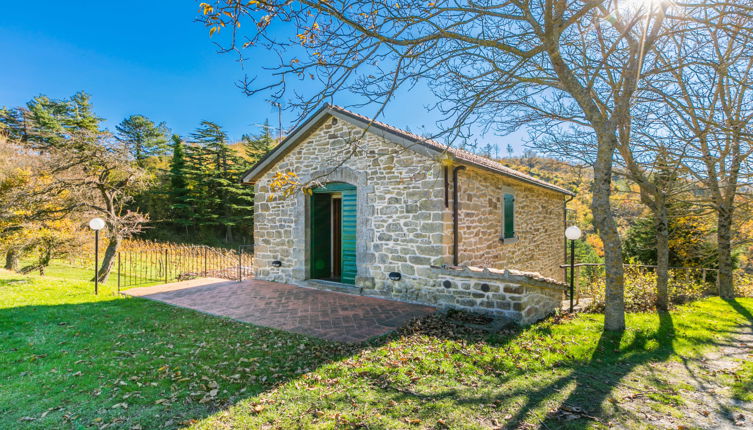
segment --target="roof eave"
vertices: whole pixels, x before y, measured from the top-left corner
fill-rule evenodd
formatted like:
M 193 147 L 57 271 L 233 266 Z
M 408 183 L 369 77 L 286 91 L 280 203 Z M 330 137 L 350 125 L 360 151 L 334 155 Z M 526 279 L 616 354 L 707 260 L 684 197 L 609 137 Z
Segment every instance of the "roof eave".
M 242 183 L 251 185 L 255 184 L 257 180 L 278 157 L 284 155 L 291 150 L 299 140 L 328 116 L 338 118 L 351 123 L 355 122 L 370 132 L 406 148 L 431 157 L 441 154 L 446 154 L 456 163 L 472 166 L 528 184 L 571 196 L 576 196 L 572 192 L 550 184 L 533 180 L 496 169 L 483 164 L 460 158 L 445 149 L 425 143 L 418 139 L 407 136 L 399 135 L 394 131 L 376 122 L 369 121 L 344 109 L 339 109 L 333 106 L 325 104 L 303 122 L 275 148 L 259 160 L 256 164 L 243 174 Z

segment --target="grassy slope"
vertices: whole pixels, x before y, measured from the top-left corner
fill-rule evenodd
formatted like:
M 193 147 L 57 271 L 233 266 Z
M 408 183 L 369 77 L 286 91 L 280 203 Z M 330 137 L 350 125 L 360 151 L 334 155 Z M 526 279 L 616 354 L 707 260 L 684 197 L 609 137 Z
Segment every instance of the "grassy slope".
M 338 351 L 322 342 L 295 335 L 238 323 L 139 299 L 117 298 L 109 285 L 95 298 L 90 283 L 51 278 L 23 277 L 0 271 L 0 428 L 35 428 L 84 427 L 94 424 L 114 424 L 119 428 L 154 428 L 156 423 L 168 423 L 171 428 L 208 415 L 231 403 L 264 391 L 272 384 L 293 377 L 331 357 L 337 358 Z
M 457 328 L 437 318 L 361 348 L 341 346 L 296 335 L 246 325 L 138 299 L 120 299 L 109 293 L 94 297 L 88 284 L 50 278 L 22 277 L 0 272 L 0 428 L 53 428 L 111 424 L 117 428 L 176 427 L 189 424 L 208 429 L 229 427 L 322 428 L 367 426 L 371 428 L 476 428 L 527 422 L 534 426 L 560 404 L 585 407 L 593 414 L 628 422 L 630 417 L 612 416 L 615 388 L 624 383 L 650 392 L 657 404 L 670 408 L 680 388 L 658 384 L 642 370 L 652 363 L 699 355 L 725 336 L 725 332 L 746 321 L 753 309 L 753 299 L 741 299 L 733 305 L 714 298 L 683 307 L 670 314 L 629 314 L 627 331 L 621 335 L 601 335 L 601 317 L 587 314 L 568 321 L 550 322 L 492 338 Z M 751 385 L 749 373 L 737 382 L 736 389 L 743 397 Z M 601 425 L 594 421 L 580 419 L 566 424 L 573 428 Z M 564 423 L 554 421 L 550 428 L 558 428 Z
M 628 315 L 628 330 L 623 334 L 601 335 L 601 316 L 585 315 L 563 323 L 542 323 L 524 331 L 486 340 L 436 334 L 405 336 L 381 347 L 368 349 L 355 356 L 323 368 L 275 391 L 249 400 L 198 425 L 205 429 L 230 427 L 257 428 L 268 424 L 276 428 L 332 428 L 335 421 L 352 427 L 385 428 L 486 428 L 527 423 L 534 429 L 552 411 L 563 405 L 580 407 L 604 419 L 600 422 L 583 419 L 571 422 L 553 421 L 546 428 L 609 428 L 609 419 L 628 427 L 645 428 L 648 424 L 637 417 L 617 413 L 614 404 L 621 402 L 614 389 L 622 384 L 644 392 L 659 412 L 675 415 L 681 414 L 681 390 L 691 388 L 666 384 L 650 369 L 654 363 L 686 357 L 696 357 L 724 338 L 727 332 L 746 321 L 746 317 L 721 299 L 709 299 L 685 306 L 672 313 Z M 736 302 L 749 311 L 753 308 L 753 299 L 741 299 Z

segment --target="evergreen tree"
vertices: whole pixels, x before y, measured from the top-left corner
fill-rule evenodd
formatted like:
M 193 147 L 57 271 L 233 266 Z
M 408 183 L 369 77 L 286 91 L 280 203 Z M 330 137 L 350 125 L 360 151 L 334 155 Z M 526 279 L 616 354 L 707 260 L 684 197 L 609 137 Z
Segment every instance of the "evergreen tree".
M 173 223 L 187 230 L 193 221 L 191 215 L 191 206 L 189 200 L 189 192 L 185 148 L 183 141 L 180 136 L 174 134 L 172 137 L 172 155 L 170 163 L 169 176 L 169 192 L 171 216 Z
M 86 92 L 81 91 L 66 99 L 52 99 L 43 95 L 38 96 L 29 101 L 25 107 L 19 107 L 11 109 L 4 108 L 0 110 L 0 123 L 4 133 L 11 139 L 30 143 L 37 147 L 62 146 L 68 144 L 81 145 L 90 145 L 100 130 L 102 119 L 96 116 L 93 111 L 90 97 Z M 78 134 L 76 139 L 71 139 L 73 132 Z M 86 134 L 90 135 L 90 139 L 81 138 Z
M 221 228 L 227 242 L 234 242 L 236 230 L 251 224 L 252 220 L 253 198 L 251 188 L 240 184 L 240 179 L 246 163 L 227 143 L 227 136 L 220 126 L 208 121 L 202 121 L 201 126 L 191 135 L 195 143 L 187 152 L 188 168 L 189 177 L 192 181 L 193 188 L 187 200 L 194 209 L 193 221 L 201 228 Z
M 276 140 L 272 137 L 270 124 L 268 120 L 265 120 L 262 132 L 255 136 L 243 135 L 241 139 L 245 154 L 246 160 L 252 165 L 256 163 L 276 145 Z
M 115 127 L 116 129 L 115 137 L 120 141 L 127 145 L 133 157 L 140 166 L 144 167 L 144 162 L 148 157 L 164 154 L 167 146 L 167 135 L 168 131 L 164 122 L 156 124 L 145 116 L 136 114 L 128 117 Z

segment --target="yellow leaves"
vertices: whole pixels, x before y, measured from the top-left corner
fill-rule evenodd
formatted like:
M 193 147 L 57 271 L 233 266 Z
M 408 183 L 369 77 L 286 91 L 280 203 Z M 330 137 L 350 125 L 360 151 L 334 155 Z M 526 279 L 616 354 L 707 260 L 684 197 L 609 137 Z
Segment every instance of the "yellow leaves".
M 301 185 L 298 177 L 296 173 L 291 171 L 285 172 L 281 172 L 277 171 L 269 185 L 271 191 L 275 193 L 279 193 L 284 197 L 288 197 L 294 193 Z
M 302 46 L 307 44 L 311 44 L 316 41 L 316 36 L 320 29 L 319 23 L 314 22 L 310 28 L 306 28 L 304 32 L 297 35 L 297 36 Z
M 586 243 L 592 246 L 596 253 L 600 256 L 604 256 L 604 248 L 603 243 L 599 236 L 594 234 L 589 234 L 586 238 Z
M 214 7 L 207 3 L 200 3 L 199 7 L 202 9 L 202 13 L 205 15 L 208 15 L 213 13 L 214 11 Z

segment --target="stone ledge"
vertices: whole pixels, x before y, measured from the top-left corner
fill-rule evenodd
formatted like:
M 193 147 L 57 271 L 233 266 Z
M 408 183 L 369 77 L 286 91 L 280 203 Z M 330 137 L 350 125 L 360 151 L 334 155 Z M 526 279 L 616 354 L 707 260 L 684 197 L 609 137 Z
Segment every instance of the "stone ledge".
M 429 266 L 438 273 L 445 275 L 481 279 L 486 279 L 504 281 L 538 287 L 554 289 L 558 291 L 565 290 L 567 285 L 554 279 L 545 277 L 538 273 L 534 272 L 526 272 L 514 270 L 504 270 L 471 266 L 437 266 L 433 265 Z

